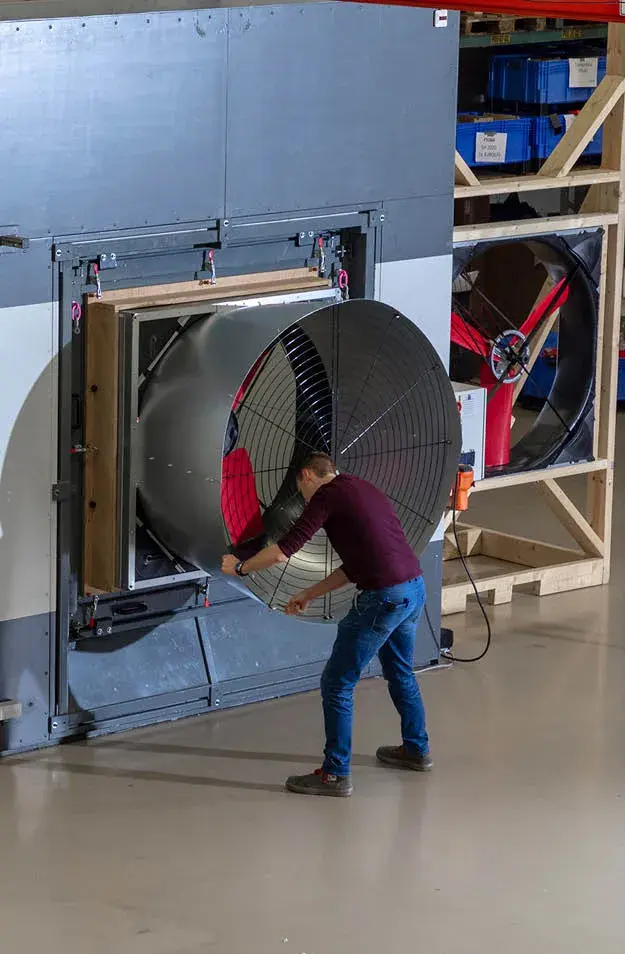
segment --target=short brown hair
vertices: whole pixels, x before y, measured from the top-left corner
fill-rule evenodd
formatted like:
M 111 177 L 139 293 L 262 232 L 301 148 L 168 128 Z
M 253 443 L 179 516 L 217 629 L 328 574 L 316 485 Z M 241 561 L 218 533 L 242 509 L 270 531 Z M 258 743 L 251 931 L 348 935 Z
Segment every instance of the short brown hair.
M 322 478 L 332 474 L 336 474 L 337 470 L 335 463 L 329 455 L 321 452 L 313 452 L 305 457 L 301 462 L 298 471 L 298 477 L 304 469 L 312 471 L 317 477 Z

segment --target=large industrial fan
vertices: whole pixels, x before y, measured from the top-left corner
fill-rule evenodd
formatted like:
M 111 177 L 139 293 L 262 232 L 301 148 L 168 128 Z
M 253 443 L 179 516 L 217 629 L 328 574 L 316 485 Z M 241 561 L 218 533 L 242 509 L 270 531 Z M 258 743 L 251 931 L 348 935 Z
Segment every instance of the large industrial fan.
M 487 391 L 485 466 L 492 471 L 512 472 L 589 458 L 592 454 L 593 411 L 596 355 L 598 283 L 601 247 L 600 231 L 564 237 L 556 236 L 477 244 L 455 252 L 451 328 L 451 374 L 455 380 L 479 382 Z M 549 341 L 550 358 L 555 364 L 555 374 L 540 411 L 529 424 L 526 418 L 515 428 L 514 405 L 534 373 L 534 368 Z
M 280 538 L 301 514 L 304 504 L 296 489 L 295 476 L 302 459 L 313 450 L 332 455 L 340 471 L 363 477 L 383 490 L 394 503 L 412 547 L 418 554 L 424 549 L 440 519 L 454 481 L 460 448 L 459 418 L 449 377 L 433 346 L 415 325 L 395 310 L 379 302 L 354 300 L 330 305 L 315 303 L 268 305 L 222 312 L 191 325 L 163 357 L 147 385 L 138 416 L 141 445 L 139 489 L 143 508 L 151 529 L 169 550 L 209 573 L 215 572 L 226 546 L 243 557 Z M 252 594 L 271 607 L 282 608 L 291 596 L 329 574 L 340 563 L 322 532 L 287 562 L 247 581 Z M 347 590 L 328 595 L 310 614 L 312 618 L 335 619 L 346 613 L 352 594 Z

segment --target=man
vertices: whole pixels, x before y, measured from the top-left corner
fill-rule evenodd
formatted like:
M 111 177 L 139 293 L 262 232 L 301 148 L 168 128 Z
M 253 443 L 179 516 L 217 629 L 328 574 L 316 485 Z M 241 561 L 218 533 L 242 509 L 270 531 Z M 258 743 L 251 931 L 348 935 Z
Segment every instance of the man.
M 408 543 L 394 508 L 386 496 L 366 480 L 338 473 L 330 456 L 316 452 L 304 460 L 297 476 L 297 487 L 307 504 L 299 520 L 278 543 L 266 547 L 250 559 L 242 562 L 230 554 L 222 558 L 222 572 L 243 577 L 285 561 L 305 545 L 322 526 L 343 564 L 324 580 L 290 599 L 285 612 L 295 615 L 304 611 L 309 602 L 351 582 L 358 586 L 352 608 L 338 626 L 337 639 L 320 681 L 326 734 L 325 756 L 322 768 L 312 774 L 287 778 L 286 788 L 295 793 L 347 797 L 353 789 L 350 771 L 353 703 L 353 692 L 362 672 L 378 653 L 392 700 L 401 717 L 402 747 L 385 746 L 377 750 L 378 761 L 405 769 L 428 771 L 432 767 L 422 699 L 412 668 L 417 624 L 425 603 L 425 589 L 419 563 Z

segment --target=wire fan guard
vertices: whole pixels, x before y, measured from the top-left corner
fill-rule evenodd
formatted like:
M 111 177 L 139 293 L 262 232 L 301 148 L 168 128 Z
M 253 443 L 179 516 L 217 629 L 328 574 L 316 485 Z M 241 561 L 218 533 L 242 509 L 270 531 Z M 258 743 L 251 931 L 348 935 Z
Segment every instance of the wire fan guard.
M 156 533 L 171 550 L 208 572 L 216 571 L 225 540 L 242 557 L 287 532 L 305 506 L 296 491 L 295 475 L 302 459 L 313 450 L 332 455 L 340 471 L 367 479 L 387 494 L 395 505 L 410 544 L 418 555 L 423 551 L 441 517 L 452 486 L 460 449 L 460 425 L 454 394 L 444 366 L 428 339 L 404 316 L 380 302 L 355 300 L 324 307 L 312 304 L 269 306 L 234 311 L 200 322 L 183 335 L 163 359 L 146 392 L 140 415 L 144 463 L 140 486 L 145 511 Z M 272 607 L 283 608 L 290 597 L 329 574 L 340 562 L 322 531 L 287 563 L 258 574 L 247 582 L 253 594 Z M 347 611 L 352 595 L 347 588 L 313 604 L 307 616 L 316 620 L 338 618 Z

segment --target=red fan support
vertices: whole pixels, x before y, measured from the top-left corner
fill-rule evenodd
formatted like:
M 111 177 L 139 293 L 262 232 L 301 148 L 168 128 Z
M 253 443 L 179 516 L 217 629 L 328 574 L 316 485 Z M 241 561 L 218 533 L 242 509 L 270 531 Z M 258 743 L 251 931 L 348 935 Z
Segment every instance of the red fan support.
M 518 379 L 517 368 L 513 360 L 500 360 L 503 369 L 495 376 L 493 354 L 503 354 L 501 338 L 506 337 L 507 349 L 511 348 L 520 356 L 526 343 L 541 321 L 547 318 L 564 304 L 569 294 L 569 278 L 564 276 L 555 286 L 533 309 L 516 333 L 513 328 L 493 342 L 453 310 L 451 316 L 451 339 L 454 344 L 480 356 L 483 360 L 480 375 L 480 383 L 488 392 L 485 440 L 485 467 L 499 467 L 509 463 L 510 457 L 513 395 L 515 390 L 510 386 Z M 521 365 L 521 373 L 525 372 Z

